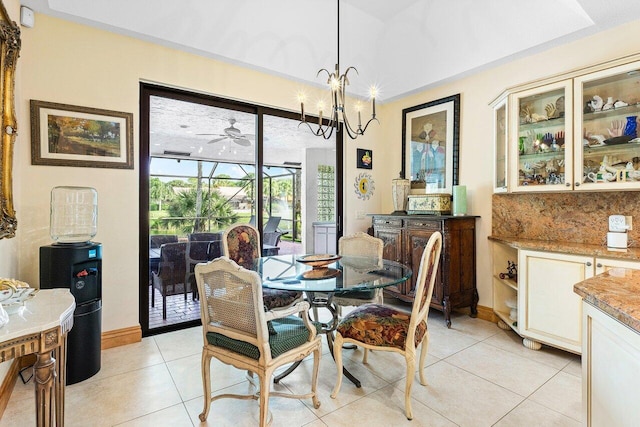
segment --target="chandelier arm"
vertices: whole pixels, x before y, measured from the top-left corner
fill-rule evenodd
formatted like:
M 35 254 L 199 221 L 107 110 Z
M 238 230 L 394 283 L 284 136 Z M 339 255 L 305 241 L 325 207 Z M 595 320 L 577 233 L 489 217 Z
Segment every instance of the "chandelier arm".
M 301 121 L 298 125 L 298 127 L 304 123 L 315 136 L 321 136 L 326 140 L 330 139 L 332 135 L 334 130 L 334 126 L 329 126 L 325 127 L 323 126 L 319 126 L 315 131 L 313 128 L 307 121 Z
M 359 74 L 359 73 L 356 67 L 352 66 L 350 66 L 345 70 L 346 71 L 342 74 L 346 77 L 348 73 L 350 70 L 354 70 L 358 76 Z
M 323 71 L 326 72 L 329 78 L 331 77 L 331 74 L 327 69 L 323 68 L 321 69 L 317 72 L 317 73 L 316 77 L 320 76 L 320 75 Z
M 378 124 L 380 123 L 378 119 L 375 117 L 371 117 L 367 122 L 363 128 L 362 126 L 361 134 L 363 134 L 367 131 L 366 130 L 370 123 L 374 121 L 378 123 Z

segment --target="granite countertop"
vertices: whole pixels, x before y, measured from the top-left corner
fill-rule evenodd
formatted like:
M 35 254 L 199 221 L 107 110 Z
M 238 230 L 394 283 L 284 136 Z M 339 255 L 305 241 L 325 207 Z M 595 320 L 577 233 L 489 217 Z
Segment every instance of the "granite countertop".
M 624 259 L 634 261 L 640 260 L 640 248 L 616 249 L 608 248 L 604 245 L 599 245 L 579 243 L 527 239 L 493 236 L 489 236 L 489 240 L 505 244 L 518 249 L 533 250 L 579 255 L 599 257 L 614 259 Z
M 640 270 L 620 268 L 614 268 L 604 273 L 585 280 L 574 285 L 574 291 L 586 301 L 636 331 L 640 334 Z

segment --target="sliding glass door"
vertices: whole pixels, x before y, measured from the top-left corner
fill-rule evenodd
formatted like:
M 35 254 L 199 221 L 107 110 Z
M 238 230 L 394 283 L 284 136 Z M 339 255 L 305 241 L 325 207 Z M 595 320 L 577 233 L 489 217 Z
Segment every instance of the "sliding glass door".
M 339 188 L 337 180 L 332 181 L 331 199 L 321 201 L 317 187 L 327 181 L 318 179 L 321 166 L 337 169 L 339 158 L 334 140 L 329 142 L 298 129 L 298 121 L 293 114 L 237 102 L 141 83 L 140 158 L 140 318 L 144 336 L 197 324 L 200 318 L 198 296 L 193 273 L 194 264 L 220 256 L 222 252 L 221 238 L 224 230 L 231 224 L 241 222 L 252 223 L 262 230 L 263 255 L 313 252 L 312 223 L 328 217 L 335 223 L 339 208 L 335 192 Z M 334 216 L 318 216 L 330 211 Z

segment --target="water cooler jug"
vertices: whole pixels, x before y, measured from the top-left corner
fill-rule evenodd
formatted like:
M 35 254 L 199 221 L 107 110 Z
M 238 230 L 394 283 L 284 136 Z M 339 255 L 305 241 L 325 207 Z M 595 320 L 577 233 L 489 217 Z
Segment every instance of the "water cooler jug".
M 40 247 L 40 289 L 61 288 L 68 288 L 75 299 L 74 324 L 67 338 L 67 385 L 74 384 L 95 375 L 100 369 L 101 361 L 102 257 L 102 244 L 89 241 L 95 236 L 97 228 L 97 194 L 94 189 L 83 187 L 54 187 L 51 196 L 51 236 L 55 242 L 51 245 Z

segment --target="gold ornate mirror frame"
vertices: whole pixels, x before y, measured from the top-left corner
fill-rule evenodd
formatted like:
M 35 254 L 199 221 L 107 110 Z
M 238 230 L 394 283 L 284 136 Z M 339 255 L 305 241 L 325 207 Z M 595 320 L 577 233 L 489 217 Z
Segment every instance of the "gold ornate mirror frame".
M 13 206 L 12 183 L 13 148 L 17 130 L 14 94 L 15 70 L 20 48 L 20 30 L 17 24 L 10 19 L 4 5 L 0 0 L 0 114 L 1 118 L 0 139 L 1 148 L 0 153 L 0 239 L 14 237 L 17 226 L 16 214 Z

